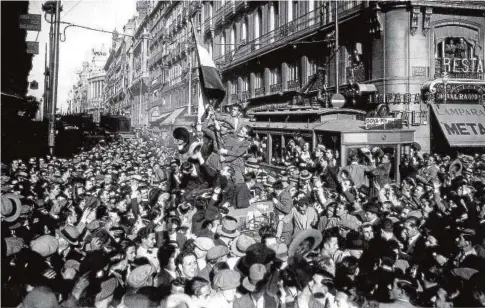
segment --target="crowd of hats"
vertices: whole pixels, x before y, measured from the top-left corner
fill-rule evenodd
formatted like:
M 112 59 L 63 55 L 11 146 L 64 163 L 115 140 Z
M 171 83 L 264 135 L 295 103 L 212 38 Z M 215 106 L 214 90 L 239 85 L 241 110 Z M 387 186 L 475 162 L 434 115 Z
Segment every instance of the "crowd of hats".
M 315 152 L 325 152 L 329 149 L 321 143 L 303 160 L 301 150 L 304 146 L 296 138 L 281 160 L 286 165 L 277 172 L 264 170 L 258 155 L 245 155 L 245 168 L 255 174 L 255 184 L 250 188 L 258 200 L 270 203 L 274 216 L 255 230 L 247 230 L 243 219 L 232 215 L 232 189 L 224 189 L 222 193 L 225 205 L 212 201 L 213 183 L 187 192 L 177 177 L 180 170 L 192 171 L 194 161 L 186 163 L 176 149 L 164 146 L 162 140 L 150 132 L 144 132 L 139 138 L 100 144 L 69 159 L 46 157 L 14 161 L 2 167 L 1 215 L 2 219 L 2 306 L 27 307 L 183 307 L 208 307 L 229 290 L 235 290 L 234 306 L 246 307 L 244 300 L 250 294 L 264 294 L 264 307 L 292 306 L 298 301 L 298 307 L 367 307 L 396 300 L 409 301 L 415 305 L 440 307 L 485 305 L 485 154 L 472 156 L 422 155 L 419 144 L 412 144 L 413 154 L 403 156 L 400 181 L 393 181 L 388 173 L 365 174 L 367 184 L 358 183 L 353 171 L 343 172 L 335 163 L 335 158 L 315 156 Z M 349 158 L 364 168 L 366 158 L 373 156 L 379 169 L 387 153 L 377 147 L 370 150 L 353 151 Z M 174 130 L 174 137 L 190 140 L 187 130 Z M 185 267 L 196 266 L 197 276 L 190 278 Z M 208 287 L 207 299 L 200 295 L 202 286 Z M 223 126 L 234 130 L 234 124 L 222 120 Z M 196 264 L 186 265 L 187 260 L 196 256 Z M 453 164 L 459 164 L 460 172 L 455 172 Z M 305 296 L 309 296 L 308 305 L 304 306 Z M 281 200 L 284 195 L 291 201 Z

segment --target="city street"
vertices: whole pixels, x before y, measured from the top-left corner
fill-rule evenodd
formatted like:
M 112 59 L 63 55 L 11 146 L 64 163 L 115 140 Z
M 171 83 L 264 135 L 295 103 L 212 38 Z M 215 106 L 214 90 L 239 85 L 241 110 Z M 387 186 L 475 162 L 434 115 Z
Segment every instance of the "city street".
M 2 27 L 1 146 L 1 307 L 43 308 L 67 307 L 258 308 L 485 307 L 485 1 L 322 1 L 318 0 L 282 1 L 138 1 L 132 0 L 44 1 L 1 1 Z

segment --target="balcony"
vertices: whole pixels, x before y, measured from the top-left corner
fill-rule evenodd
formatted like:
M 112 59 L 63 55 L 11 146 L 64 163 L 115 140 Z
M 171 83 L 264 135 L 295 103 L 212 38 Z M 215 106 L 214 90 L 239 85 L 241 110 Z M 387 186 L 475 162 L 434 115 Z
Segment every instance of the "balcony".
M 259 87 L 261 88 L 256 88 L 255 91 L 255 97 L 257 97 L 264 96 L 265 94 L 265 88 L 263 87 Z
M 222 9 L 223 9 L 224 20 L 229 20 L 234 17 L 235 13 L 235 2 L 230 0 L 227 2 L 226 2 Z
M 203 35 L 205 36 L 210 34 L 210 32 L 214 30 L 213 19 L 214 18 L 208 17 L 204 22 L 204 30 Z
M 224 19 L 223 8 L 225 7 L 220 7 L 215 13 L 213 18 L 215 23 L 214 25 L 216 29 L 217 28 L 222 27 L 222 26 L 224 23 Z
M 296 91 L 300 90 L 300 80 L 292 80 L 288 81 L 288 91 Z
M 248 100 L 250 97 L 250 92 L 248 91 L 242 91 L 241 94 L 241 100 L 244 101 Z
M 328 21 L 324 22 L 325 16 L 320 14 L 320 7 L 290 22 L 285 24 L 270 32 L 264 34 L 256 39 L 249 41 L 245 45 L 241 45 L 236 49 L 232 62 L 223 64 L 221 69 L 228 69 L 255 57 L 263 53 L 266 53 L 287 45 L 287 43 L 314 32 L 328 23 Z M 345 2 L 339 2 L 339 16 L 340 20 L 344 20 L 349 17 L 358 12 L 365 7 L 365 3 L 361 1 L 350 1 L 349 3 Z M 216 27 L 223 23 L 224 17 L 220 8 L 216 13 Z M 223 55 L 215 59 L 215 62 L 221 62 Z
M 240 12 L 244 12 L 248 7 L 248 1 L 236 1 L 235 6 L 235 12 L 236 14 Z
M 282 91 L 282 83 L 280 83 L 276 84 L 270 85 L 270 93 L 272 94 L 277 93 Z

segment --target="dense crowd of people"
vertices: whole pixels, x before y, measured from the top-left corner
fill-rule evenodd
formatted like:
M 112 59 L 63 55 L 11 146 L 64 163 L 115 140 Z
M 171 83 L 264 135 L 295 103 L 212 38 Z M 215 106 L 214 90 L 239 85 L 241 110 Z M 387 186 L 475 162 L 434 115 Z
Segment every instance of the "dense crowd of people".
M 418 143 L 401 159 L 399 182 L 391 174 L 393 156 L 377 147 L 350 152 L 346 167 L 339 166 L 338 153 L 323 144 L 310 145 L 297 134 L 288 143 L 283 156 L 278 158 L 279 171 L 262 167 L 262 145 L 249 126 L 242 123 L 237 105 L 229 117 L 211 113 L 208 121 L 198 131 L 179 127 L 172 132 L 176 147 L 166 146 L 166 139 L 145 131 L 133 138 L 101 143 L 67 160 L 49 156 L 2 165 L 2 307 L 42 307 L 208 307 L 212 308 L 313 307 L 485 307 L 485 155 L 450 157 L 445 155 L 422 153 Z

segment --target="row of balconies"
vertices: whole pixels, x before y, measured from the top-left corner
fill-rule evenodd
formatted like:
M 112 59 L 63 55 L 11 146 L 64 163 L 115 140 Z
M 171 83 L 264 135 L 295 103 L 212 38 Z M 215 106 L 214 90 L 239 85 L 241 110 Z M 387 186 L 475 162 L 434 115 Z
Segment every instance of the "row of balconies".
M 320 7 L 294 20 L 282 25 L 274 30 L 264 34 L 250 41 L 241 40 L 234 51 L 230 53 L 234 55 L 228 62 L 227 54 L 221 55 L 215 58 L 215 62 L 219 68 L 223 70 L 246 60 L 266 51 L 275 49 L 286 45 L 288 41 L 291 41 L 314 31 L 320 27 L 325 26 L 329 21 L 327 17 L 320 13 Z M 361 1 L 350 1 L 347 3 L 338 4 L 338 9 L 342 19 L 348 15 L 353 14 L 357 11 L 363 9 L 366 4 Z M 215 23 L 215 28 L 223 25 L 224 16 L 231 16 L 227 11 L 231 6 L 233 2 L 229 2 L 217 11 L 214 17 Z M 236 4 L 236 7 L 241 6 L 241 4 Z
M 238 91 L 229 95 L 232 100 L 239 100 L 244 101 L 253 98 L 262 97 L 268 95 L 272 95 L 277 94 L 283 92 L 283 83 L 277 83 L 269 86 L 269 93 L 266 93 L 266 88 L 264 87 L 255 88 L 252 97 L 250 91 Z M 301 83 L 300 80 L 291 80 L 287 82 L 287 87 L 286 91 L 299 91 L 301 87 Z

